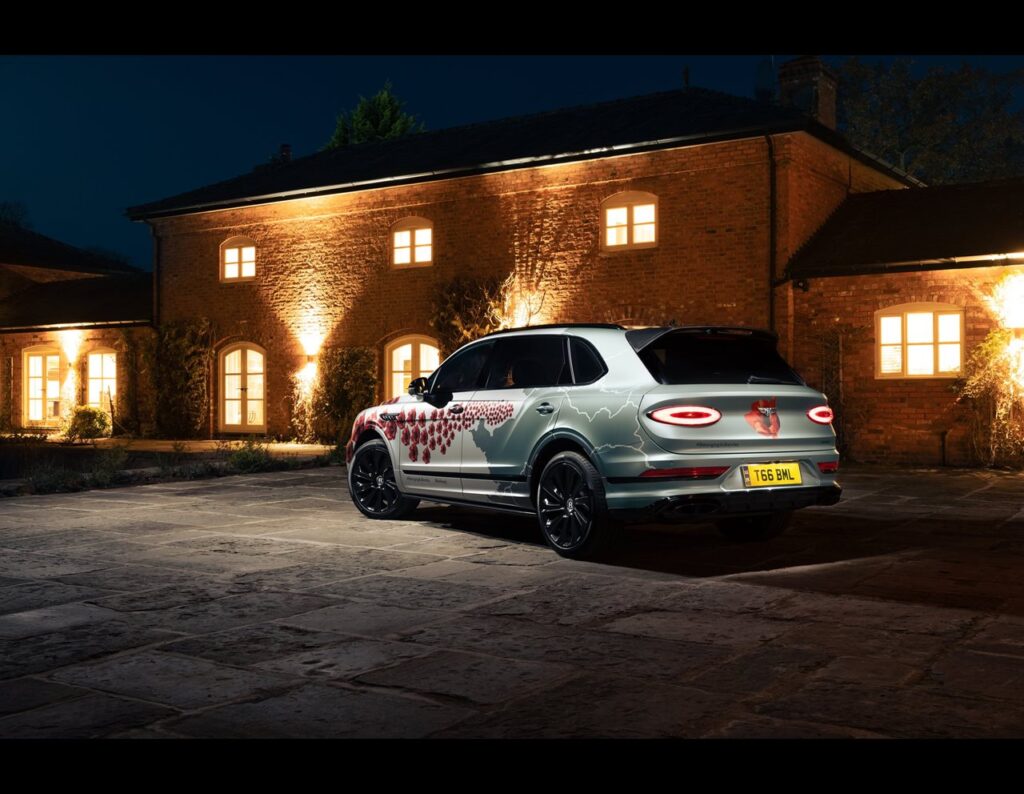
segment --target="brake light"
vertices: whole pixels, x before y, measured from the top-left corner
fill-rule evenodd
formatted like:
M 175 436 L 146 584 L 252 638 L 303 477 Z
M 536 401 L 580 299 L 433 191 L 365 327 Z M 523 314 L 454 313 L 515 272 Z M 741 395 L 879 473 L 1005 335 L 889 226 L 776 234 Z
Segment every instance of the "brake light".
M 657 469 L 650 469 L 639 475 L 644 478 L 653 478 L 666 477 L 682 479 L 709 479 L 716 478 L 728 471 L 729 466 L 714 466 L 708 467 L 667 468 Z
M 807 413 L 808 418 L 813 422 L 824 425 L 830 424 L 834 418 L 834 413 L 832 409 L 826 405 L 811 408 Z
M 825 462 L 818 462 L 817 465 L 821 473 L 834 473 L 838 471 L 839 467 L 839 461 L 829 461 Z
M 647 414 L 652 420 L 667 424 L 692 427 L 696 427 L 712 425 L 720 420 L 722 415 L 717 409 L 707 407 L 683 405 L 685 406 L 668 406 L 651 411 Z

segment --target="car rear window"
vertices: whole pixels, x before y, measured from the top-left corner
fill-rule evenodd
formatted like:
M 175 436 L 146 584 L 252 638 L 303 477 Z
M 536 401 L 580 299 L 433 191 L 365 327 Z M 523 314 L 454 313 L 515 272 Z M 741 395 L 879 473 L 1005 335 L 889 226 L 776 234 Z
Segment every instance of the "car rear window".
M 723 334 L 667 333 L 639 351 L 638 355 L 656 380 L 665 385 L 686 384 L 712 384 L 777 383 L 803 385 L 802 379 L 777 352 L 774 341 L 763 337 Z

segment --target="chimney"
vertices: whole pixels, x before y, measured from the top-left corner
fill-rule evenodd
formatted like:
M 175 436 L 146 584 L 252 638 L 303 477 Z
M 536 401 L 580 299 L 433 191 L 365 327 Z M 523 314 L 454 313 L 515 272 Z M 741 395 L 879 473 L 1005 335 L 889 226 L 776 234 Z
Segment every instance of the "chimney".
M 779 86 L 779 101 L 782 106 L 795 108 L 802 111 L 832 130 L 836 128 L 837 77 L 816 55 L 805 55 L 789 61 L 781 65 L 778 72 Z
M 278 162 L 286 163 L 291 161 L 291 148 L 290 144 L 284 143 L 280 145 Z

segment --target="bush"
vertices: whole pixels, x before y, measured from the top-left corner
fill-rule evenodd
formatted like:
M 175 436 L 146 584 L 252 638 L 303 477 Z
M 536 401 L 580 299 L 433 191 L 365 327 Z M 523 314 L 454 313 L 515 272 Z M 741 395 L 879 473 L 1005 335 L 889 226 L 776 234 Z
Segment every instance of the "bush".
M 73 409 L 64 426 L 64 436 L 71 441 L 94 439 L 109 435 L 111 428 L 110 419 L 107 413 L 101 410 L 87 406 L 78 406 Z
M 231 468 L 243 473 L 248 473 L 266 471 L 274 467 L 274 461 L 270 454 L 267 444 L 248 438 L 241 446 L 233 450 L 228 456 L 227 462 Z
M 317 376 L 308 399 L 302 401 L 297 391 L 293 416 L 293 428 L 301 441 L 315 441 L 336 442 L 343 437 L 347 438 L 356 415 L 376 402 L 377 354 L 370 348 L 355 347 L 327 349 L 319 356 Z
M 102 450 L 97 453 L 90 474 L 91 485 L 101 488 L 110 487 L 122 478 L 121 472 L 125 469 L 129 455 L 128 450 L 122 446 L 115 446 L 108 449 Z
M 32 465 L 25 474 L 32 492 L 42 494 L 78 490 L 83 487 L 83 476 L 51 460 L 42 460 Z
M 153 371 L 155 376 L 157 425 L 160 434 L 166 437 L 189 438 L 197 436 L 204 425 L 208 410 L 208 369 L 213 356 L 212 339 L 212 327 L 207 320 L 162 324 L 155 346 Z

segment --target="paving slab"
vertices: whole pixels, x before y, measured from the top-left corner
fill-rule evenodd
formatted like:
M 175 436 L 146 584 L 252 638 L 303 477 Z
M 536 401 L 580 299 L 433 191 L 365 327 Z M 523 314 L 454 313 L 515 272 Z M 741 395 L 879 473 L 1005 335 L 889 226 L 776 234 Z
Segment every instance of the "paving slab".
M 176 711 L 153 704 L 101 694 L 90 694 L 84 697 L 53 703 L 36 709 L 0 718 L 0 739 L 78 739 L 106 737 L 137 726 L 142 726 L 175 715 Z

